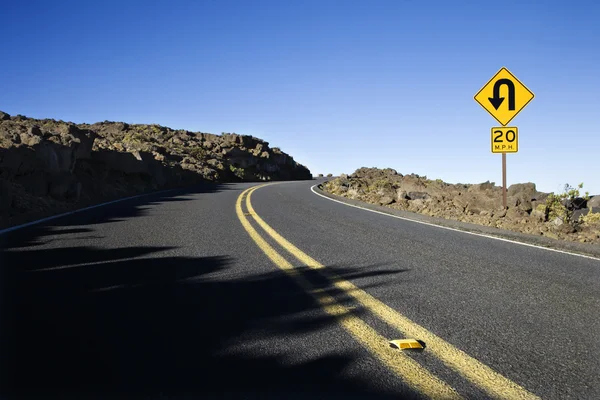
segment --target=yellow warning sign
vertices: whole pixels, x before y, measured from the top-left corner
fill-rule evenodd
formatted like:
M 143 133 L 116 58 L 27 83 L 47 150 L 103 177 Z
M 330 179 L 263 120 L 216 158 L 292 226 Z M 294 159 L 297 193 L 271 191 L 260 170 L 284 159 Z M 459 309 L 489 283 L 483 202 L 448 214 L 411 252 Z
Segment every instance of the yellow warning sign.
M 484 86 L 473 98 L 502 125 L 505 126 L 534 98 L 534 94 L 507 69 L 503 67 Z
M 491 129 L 491 145 L 492 153 L 514 153 L 518 152 L 518 127 L 495 127 Z

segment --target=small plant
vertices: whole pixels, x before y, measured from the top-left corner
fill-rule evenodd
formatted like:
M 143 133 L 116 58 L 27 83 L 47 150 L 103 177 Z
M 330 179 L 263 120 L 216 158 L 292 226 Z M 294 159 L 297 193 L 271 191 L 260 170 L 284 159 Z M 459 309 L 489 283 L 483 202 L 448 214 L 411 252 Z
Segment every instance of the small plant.
M 595 224 L 600 223 L 600 212 L 594 212 L 590 209 L 588 213 L 585 215 L 580 216 L 579 222 L 583 223 L 588 224 Z
M 245 174 L 245 172 L 243 168 L 239 168 L 234 166 L 235 165 L 229 165 L 229 168 L 232 173 L 237 177 L 241 179 L 243 179 Z
M 128 143 L 135 143 L 139 144 L 147 141 L 144 135 L 139 133 L 128 133 L 123 137 L 123 142 Z
M 584 187 L 582 182 L 577 187 L 573 187 L 568 184 L 565 184 L 563 192 L 558 194 L 552 193 L 547 198 L 546 203 L 549 219 L 551 221 L 558 219 L 565 223 L 573 223 L 573 214 L 575 210 L 580 209 L 583 202 L 589 200 L 589 192 L 585 192 L 585 196 L 581 196 L 580 190 Z
M 392 188 L 392 184 L 388 180 L 384 178 L 380 178 L 373 182 L 368 188 L 369 191 L 376 191 L 380 189 L 390 189 Z

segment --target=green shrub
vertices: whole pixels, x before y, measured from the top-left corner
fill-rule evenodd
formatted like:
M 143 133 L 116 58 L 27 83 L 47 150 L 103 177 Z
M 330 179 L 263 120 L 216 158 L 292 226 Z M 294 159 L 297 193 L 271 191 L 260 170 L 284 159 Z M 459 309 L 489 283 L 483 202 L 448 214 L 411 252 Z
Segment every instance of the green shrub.
M 564 203 L 570 204 L 571 205 L 575 203 L 575 199 L 582 198 L 585 200 L 589 200 L 589 192 L 585 192 L 584 196 L 581 195 L 580 191 L 583 187 L 583 183 L 580 183 L 576 188 L 569 185 L 570 184 L 565 184 L 563 192 L 558 194 L 551 193 L 546 200 L 546 204 L 549 220 L 553 220 L 557 218 L 563 221 L 563 223 L 573 223 L 573 212 L 578 207 L 567 207 Z
M 592 212 L 590 208 L 590 211 L 585 215 L 580 216 L 580 217 L 579 221 L 586 224 L 595 224 L 600 223 L 600 212 Z
M 123 142 L 128 143 L 136 143 L 140 144 L 141 143 L 147 142 L 149 141 L 147 137 L 143 134 L 141 133 L 131 132 L 124 135 Z
M 368 188 L 369 191 L 376 191 L 382 189 L 391 189 L 392 185 L 390 181 L 384 178 L 380 178 L 371 183 L 371 184 Z
M 241 179 L 243 179 L 245 175 L 245 172 L 243 168 L 239 168 L 234 166 L 235 165 L 229 165 L 229 167 L 230 171 L 234 173 L 235 176 Z

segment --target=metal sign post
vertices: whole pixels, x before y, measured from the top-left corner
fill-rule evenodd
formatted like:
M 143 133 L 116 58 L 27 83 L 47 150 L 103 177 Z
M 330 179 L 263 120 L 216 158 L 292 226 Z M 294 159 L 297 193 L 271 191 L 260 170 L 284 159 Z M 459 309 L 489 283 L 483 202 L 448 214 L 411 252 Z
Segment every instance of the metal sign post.
M 502 153 L 502 180 L 503 206 L 505 210 L 507 207 L 507 194 L 506 171 L 506 153 L 514 153 L 518 152 L 518 127 L 493 127 L 491 130 L 491 149 L 492 153 Z
M 504 151 L 502 154 L 502 174 L 503 194 L 503 208 L 507 210 L 507 193 L 506 172 L 506 154 Z

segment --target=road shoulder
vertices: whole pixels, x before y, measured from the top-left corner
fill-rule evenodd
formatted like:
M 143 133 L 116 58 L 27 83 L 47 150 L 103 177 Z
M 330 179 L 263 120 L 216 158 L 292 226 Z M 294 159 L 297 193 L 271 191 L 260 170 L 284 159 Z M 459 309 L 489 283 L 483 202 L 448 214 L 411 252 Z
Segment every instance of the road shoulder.
M 349 205 L 395 216 L 409 220 L 472 233 L 541 247 L 588 256 L 600 258 L 600 247 L 589 244 L 563 241 L 544 237 L 469 223 L 449 219 L 445 219 L 407 211 L 394 209 L 347 198 L 329 193 L 321 189 L 322 182 L 312 187 L 314 192 L 326 197 Z

